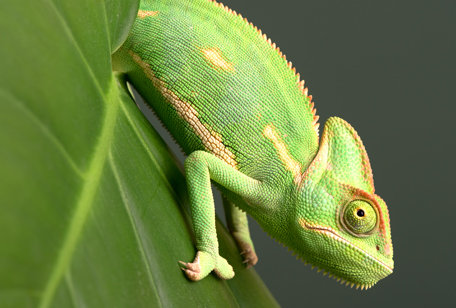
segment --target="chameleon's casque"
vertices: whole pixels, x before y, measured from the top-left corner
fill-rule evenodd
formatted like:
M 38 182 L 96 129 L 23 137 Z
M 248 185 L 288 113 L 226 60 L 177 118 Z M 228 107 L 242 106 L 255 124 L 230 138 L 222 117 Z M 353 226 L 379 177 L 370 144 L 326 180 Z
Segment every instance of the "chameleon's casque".
M 193 263 L 183 263 L 185 273 L 191 280 L 201 280 L 213 270 L 222 278 L 228 279 L 234 276 L 232 268 L 218 252 L 213 199 L 210 184 L 212 179 L 223 193 L 228 226 L 248 266 L 256 264 L 257 259 L 249 233 L 245 211 L 253 216 L 270 235 L 290 248 L 306 262 L 319 267 L 339 280 L 366 288 L 393 272 L 393 257 L 388 211 L 384 201 L 375 194 L 372 173 L 368 157 L 361 140 L 353 128 L 341 118 L 331 118 L 327 121 L 319 145 L 318 122 L 315 108 L 299 75 L 278 48 L 259 30 L 241 16 L 220 4 L 209 0 L 179 1 L 149 1 L 142 1 L 136 22 L 126 42 L 113 56 L 113 69 L 125 73 L 128 79 L 151 106 L 173 136 L 188 155 L 185 166 L 198 252 Z

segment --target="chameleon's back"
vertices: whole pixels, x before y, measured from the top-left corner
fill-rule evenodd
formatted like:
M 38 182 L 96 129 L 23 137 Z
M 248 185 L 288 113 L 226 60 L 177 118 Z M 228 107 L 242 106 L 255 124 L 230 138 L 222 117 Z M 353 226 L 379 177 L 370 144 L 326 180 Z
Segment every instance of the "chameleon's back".
M 276 175 L 291 177 L 303 173 L 318 150 L 318 127 L 316 123 L 315 111 L 303 83 L 282 54 L 263 34 L 239 15 L 220 4 L 205 0 L 188 1 L 142 1 L 137 20 L 126 43 L 113 55 L 113 68 L 127 73 L 139 92 L 152 107 L 187 154 L 197 150 L 205 150 L 214 154 L 244 173 L 259 180 L 274 181 Z M 290 172 L 283 172 L 284 165 Z

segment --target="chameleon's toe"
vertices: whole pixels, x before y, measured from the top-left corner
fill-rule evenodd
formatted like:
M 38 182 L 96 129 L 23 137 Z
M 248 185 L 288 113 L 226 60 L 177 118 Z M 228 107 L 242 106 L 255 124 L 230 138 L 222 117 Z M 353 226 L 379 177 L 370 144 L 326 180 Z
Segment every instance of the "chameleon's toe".
M 232 232 L 232 234 L 238 247 L 241 252 L 240 254 L 244 257 L 244 262 L 242 263 L 246 263 L 247 267 L 248 268 L 256 264 L 258 260 L 258 258 L 253 247 L 253 245 L 252 241 L 248 232 Z
M 217 261 L 217 265 L 215 269 L 214 270 L 215 272 L 220 278 L 225 279 L 229 279 L 233 278 L 235 274 L 232 266 L 228 263 L 226 259 L 220 256 L 219 256 Z
M 189 263 L 178 261 L 183 265 L 182 269 L 186 274 L 189 279 L 193 281 L 198 281 L 202 279 L 207 276 L 214 266 L 215 262 L 213 262 L 212 257 L 207 253 L 198 251 L 193 263 Z
M 197 281 L 201 279 L 201 269 L 198 263 L 187 263 L 179 261 L 184 267 L 181 267 L 181 268 L 186 274 L 189 279 L 193 281 Z
M 247 248 L 241 252 L 241 255 L 243 255 L 244 259 L 243 263 L 246 263 L 247 267 L 248 268 L 255 265 L 258 261 L 258 258 L 255 252 L 252 248 Z
M 223 279 L 229 279 L 234 276 L 234 272 L 232 266 L 223 258 L 219 256 L 218 257 L 214 257 L 210 254 L 206 252 L 198 251 L 193 263 L 189 263 L 178 261 L 183 265 L 182 269 L 186 274 L 189 279 L 193 281 L 198 281 L 205 278 L 213 269 L 219 277 Z

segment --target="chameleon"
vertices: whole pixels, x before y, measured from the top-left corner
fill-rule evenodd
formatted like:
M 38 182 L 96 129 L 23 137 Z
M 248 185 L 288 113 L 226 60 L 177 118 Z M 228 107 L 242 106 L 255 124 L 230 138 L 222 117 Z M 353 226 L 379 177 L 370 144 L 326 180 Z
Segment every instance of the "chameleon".
M 199 281 L 213 271 L 222 279 L 230 279 L 235 275 L 232 266 L 220 255 L 215 225 L 215 213 L 211 182 L 221 191 L 228 228 L 248 267 L 255 265 L 258 260 L 249 231 L 246 213 L 252 216 L 268 234 L 297 254 L 300 259 L 345 284 L 366 290 L 391 273 L 394 267 L 389 215 L 386 203 L 375 193 L 372 171 L 367 153 L 359 136 L 352 126 L 340 118 L 332 117 L 327 120 L 320 139 L 318 117 L 312 98 L 292 63 L 268 37 L 239 14 L 220 3 L 210 0 L 142 0 L 135 22 L 126 41 L 112 56 L 112 68 L 136 88 L 188 156 L 185 161 L 185 171 L 197 251 L 193 262 L 179 262 L 189 280 Z

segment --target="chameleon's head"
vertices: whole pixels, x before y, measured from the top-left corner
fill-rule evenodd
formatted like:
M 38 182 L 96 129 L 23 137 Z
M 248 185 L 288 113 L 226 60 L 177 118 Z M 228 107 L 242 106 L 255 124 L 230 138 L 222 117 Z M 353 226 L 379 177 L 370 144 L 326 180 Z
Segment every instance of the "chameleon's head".
M 393 267 L 393 255 L 388 210 L 383 200 L 375 194 L 372 173 L 368 157 L 361 140 L 355 130 L 346 122 L 339 118 L 331 118 L 326 122 L 318 153 L 303 176 L 298 192 L 298 203 L 293 224 L 299 237 L 292 240 L 294 248 L 308 262 L 352 284 L 366 288 L 370 287 L 379 280 L 392 273 Z

